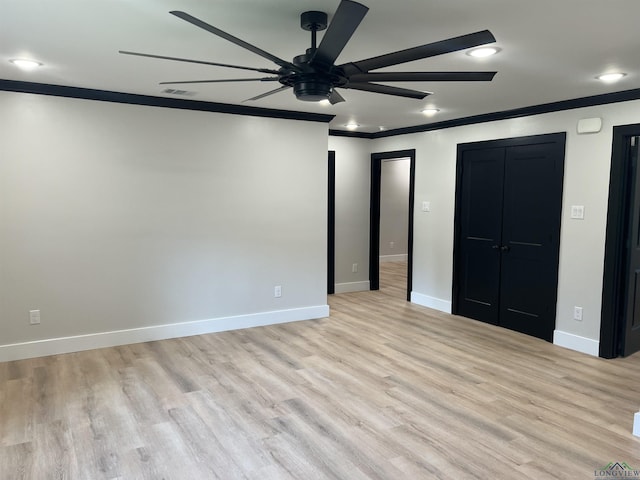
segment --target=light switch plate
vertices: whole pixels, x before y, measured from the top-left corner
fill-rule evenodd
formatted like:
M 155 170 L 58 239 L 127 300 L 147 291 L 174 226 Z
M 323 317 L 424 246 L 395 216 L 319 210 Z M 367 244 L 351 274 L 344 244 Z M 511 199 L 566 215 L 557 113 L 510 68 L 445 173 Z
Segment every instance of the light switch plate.
M 584 206 L 582 205 L 572 205 L 571 208 L 571 218 L 574 219 L 584 219 Z
M 37 325 L 41 323 L 40 310 L 30 310 L 29 312 L 30 324 L 33 325 Z

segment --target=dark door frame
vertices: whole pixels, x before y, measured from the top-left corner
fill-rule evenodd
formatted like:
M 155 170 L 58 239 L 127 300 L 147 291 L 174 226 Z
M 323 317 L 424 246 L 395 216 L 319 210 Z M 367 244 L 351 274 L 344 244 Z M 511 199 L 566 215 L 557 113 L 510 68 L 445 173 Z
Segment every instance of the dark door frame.
M 327 294 L 335 294 L 335 185 L 336 181 L 335 176 L 335 151 L 328 151 L 328 217 L 327 240 L 327 255 L 328 259 L 327 270 Z
M 627 200 L 629 195 L 627 177 L 629 169 L 629 137 L 640 136 L 640 123 L 621 126 L 615 126 L 613 130 L 612 153 L 610 175 L 603 278 L 601 322 L 599 349 L 599 356 L 605 358 L 614 358 L 620 355 L 620 329 L 624 326 L 621 318 L 624 283 L 623 278 L 626 269 L 625 260 L 625 232 L 627 212 Z
M 370 290 L 379 290 L 380 218 L 381 178 L 381 164 L 383 160 L 406 158 L 410 158 L 409 199 L 408 244 L 407 295 L 407 301 L 411 301 L 413 260 L 413 229 L 415 182 L 415 149 L 375 153 L 371 153 L 371 175 L 370 198 L 370 219 L 369 272 Z

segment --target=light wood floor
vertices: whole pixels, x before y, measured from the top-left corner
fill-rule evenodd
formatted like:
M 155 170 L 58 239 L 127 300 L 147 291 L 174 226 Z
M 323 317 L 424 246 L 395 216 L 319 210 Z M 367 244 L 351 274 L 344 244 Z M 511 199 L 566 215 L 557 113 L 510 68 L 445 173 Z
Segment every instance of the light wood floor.
M 633 415 L 640 408 L 640 355 L 607 361 L 556 347 L 543 341 L 481 323 L 435 312 L 406 302 L 402 265 L 383 264 L 382 291 L 335 295 L 329 298 L 333 314 L 327 319 L 142 344 L 0 364 L 0 480 L 83 479 L 335 479 L 593 479 L 595 471 L 613 460 L 640 467 L 640 439 L 631 435 Z

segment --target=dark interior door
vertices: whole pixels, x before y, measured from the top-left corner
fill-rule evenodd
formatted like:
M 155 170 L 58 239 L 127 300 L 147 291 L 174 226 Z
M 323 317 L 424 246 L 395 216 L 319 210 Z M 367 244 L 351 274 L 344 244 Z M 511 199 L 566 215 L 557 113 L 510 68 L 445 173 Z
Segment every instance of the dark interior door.
M 621 350 L 624 357 L 640 350 L 640 175 L 638 161 L 638 141 L 640 137 L 630 137 L 629 142 L 629 173 L 628 177 L 630 185 L 628 189 L 629 199 L 626 223 L 627 221 L 626 243 L 627 247 L 626 262 L 627 267 L 624 281 L 623 310 L 623 321 L 621 327 Z
M 454 256 L 454 313 L 498 325 L 551 341 L 555 325 L 564 153 L 564 133 L 500 141 L 461 145 L 459 149 L 457 202 L 456 207 L 456 252 Z
M 502 231 L 502 215 L 505 148 L 486 148 L 488 149 L 470 150 L 464 152 L 462 159 L 463 172 L 461 189 L 460 248 L 460 279 L 461 285 L 457 314 L 498 325 L 499 317 L 500 266 L 499 262 Z
M 555 319 L 557 288 L 559 241 L 561 214 L 564 145 L 553 143 L 506 147 L 503 207 L 503 224 L 501 250 L 500 325 L 515 330 L 547 340 L 552 341 Z

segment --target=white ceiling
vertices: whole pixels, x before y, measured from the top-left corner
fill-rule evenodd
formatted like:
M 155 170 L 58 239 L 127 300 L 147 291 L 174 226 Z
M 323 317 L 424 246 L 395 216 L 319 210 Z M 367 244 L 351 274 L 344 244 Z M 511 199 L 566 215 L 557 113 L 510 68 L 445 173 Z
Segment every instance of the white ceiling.
M 600 94 L 640 88 L 640 0 L 361 0 L 370 10 L 336 63 L 346 63 L 486 29 L 493 33 L 502 51 L 496 56 L 480 60 L 458 52 L 388 68 L 389 71 L 427 71 L 494 70 L 499 72 L 492 82 L 395 83 L 391 84 L 435 93 L 422 101 L 351 90 L 339 90 L 347 102 L 330 106 L 298 101 L 290 90 L 254 102 L 242 103 L 246 99 L 277 87 L 275 83 L 200 84 L 175 87 L 196 92 L 189 99 L 336 115 L 329 128 L 344 130 L 345 123 L 355 120 L 363 133 L 425 124 Z M 340 0 L 0 0 L 0 79 L 62 85 L 165 97 L 161 81 L 254 77 L 263 75 L 211 66 L 119 55 L 118 49 L 262 68 L 278 68 L 270 62 L 167 13 L 172 10 L 184 11 L 288 61 L 310 46 L 310 34 L 299 27 L 299 14 L 306 10 L 322 10 L 332 15 Z M 8 59 L 25 56 L 42 61 L 45 65 L 30 73 L 19 70 Z M 629 74 L 617 84 L 605 84 L 595 79 L 596 74 L 619 69 Z M 442 110 L 436 117 L 426 117 L 419 112 L 428 105 Z

